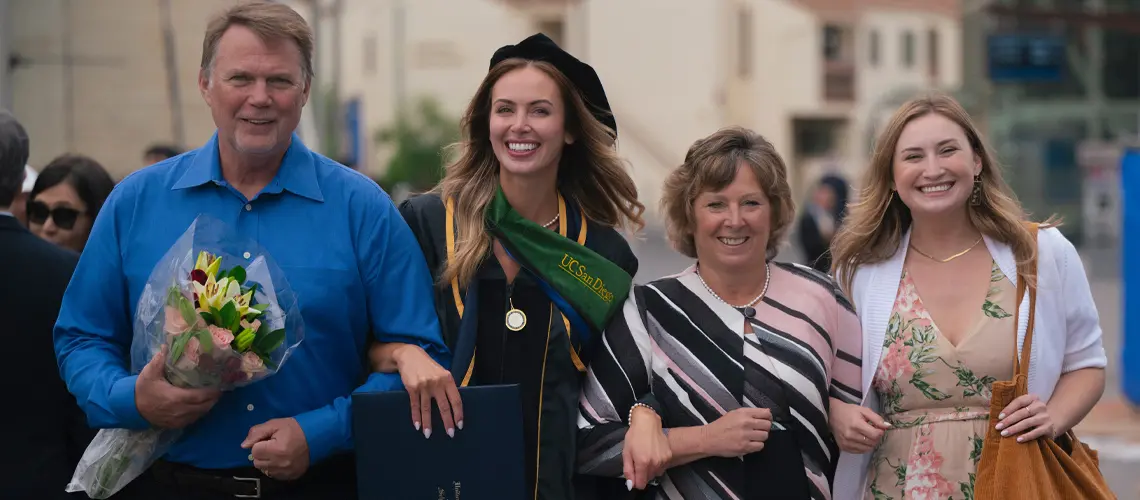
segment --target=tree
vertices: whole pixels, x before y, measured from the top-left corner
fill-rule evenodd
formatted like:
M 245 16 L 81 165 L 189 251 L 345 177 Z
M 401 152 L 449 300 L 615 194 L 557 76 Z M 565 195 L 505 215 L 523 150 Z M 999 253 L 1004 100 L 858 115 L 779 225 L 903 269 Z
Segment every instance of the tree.
M 415 192 L 430 189 L 442 178 L 445 161 L 444 148 L 459 139 L 458 120 L 449 118 L 442 110 L 440 105 L 436 100 L 429 98 L 421 98 L 413 109 L 412 113 L 401 116 L 390 126 L 379 131 L 375 138 L 378 144 L 393 148 L 393 153 L 388 163 L 388 169 L 379 183 L 389 189 L 400 184 L 405 184 Z

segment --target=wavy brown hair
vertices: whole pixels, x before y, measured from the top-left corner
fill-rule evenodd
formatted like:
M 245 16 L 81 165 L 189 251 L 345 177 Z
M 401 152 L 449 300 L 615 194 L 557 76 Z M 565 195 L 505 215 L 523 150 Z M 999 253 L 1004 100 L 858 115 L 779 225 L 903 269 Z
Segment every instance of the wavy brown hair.
M 866 171 L 858 202 L 850 206 L 848 216 L 832 242 L 833 272 L 844 290 L 850 295 L 855 272 L 861 266 L 887 260 L 895 254 L 913 220 L 909 209 L 893 191 L 893 165 L 898 140 L 904 128 L 914 119 L 936 113 L 953 121 L 962 129 L 970 147 L 981 163 L 979 205 L 968 204 L 968 219 L 981 233 L 1011 246 L 1017 261 L 1018 271 L 1030 284 L 1036 279 L 1036 269 L 1028 265 L 1036 256 L 1037 247 L 1027 227 L 1028 218 L 1002 176 L 999 165 L 969 115 L 959 103 L 947 95 L 935 94 L 909 100 L 895 112 L 878 138 L 869 167 Z M 1053 218 L 1042 224 L 1042 228 L 1058 225 Z
M 445 284 L 456 277 L 462 287 L 470 281 L 490 250 L 492 241 L 484 226 L 485 211 L 499 186 L 500 165 L 491 147 L 489 125 L 493 85 L 504 75 L 527 66 L 539 69 L 552 78 L 560 90 L 566 110 L 565 129 L 576 141 L 564 147 L 558 167 L 557 183 L 561 192 L 580 206 L 589 221 L 611 227 L 622 227 L 639 231 L 646 225 L 642 218 L 645 208 L 638 200 L 637 188 L 615 148 L 616 133 L 595 118 L 592 110 L 568 78 L 547 62 L 512 58 L 500 62 L 489 71 L 471 101 L 461 122 L 462 139 L 451 147 L 458 151 L 458 158 L 446 167 L 444 179 L 433 189 L 445 200 L 454 198 L 457 229 L 455 258 L 448 261 L 440 279 L 440 284 Z
M 731 184 L 742 166 L 750 167 L 769 201 L 771 222 L 766 251 L 767 259 L 774 258 L 795 215 L 795 207 L 788 181 L 785 164 L 773 145 L 759 134 L 743 127 L 727 127 L 695 142 L 688 151 L 683 164 L 672 172 L 665 181 L 660 206 L 665 218 L 668 238 L 677 251 L 691 258 L 697 258 L 693 232 L 695 224 L 693 201 L 703 192 L 721 190 Z

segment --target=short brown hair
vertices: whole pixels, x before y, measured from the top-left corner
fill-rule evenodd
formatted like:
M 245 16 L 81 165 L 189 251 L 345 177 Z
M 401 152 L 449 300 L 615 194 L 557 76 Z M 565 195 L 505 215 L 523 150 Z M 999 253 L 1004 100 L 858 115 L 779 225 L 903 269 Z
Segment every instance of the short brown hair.
M 223 35 L 231 26 L 240 25 L 253 31 L 264 40 L 285 39 L 293 41 L 298 47 L 302 56 L 302 75 L 306 80 L 313 76 L 312 62 L 314 42 L 312 32 L 307 22 L 293 9 L 280 3 L 261 1 L 241 3 L 226 10 L 215 17 L 208 24 L 203 43 L 201 68 L 208 75 L 212 69 L 219 42 Z
M 676 250 L 691 258 L 697 258 L 693 233 L 695 222 L 693 204 L 698 195 L 707 191 L 718 191 L 729 185 L 734 179 L 741 165 L 746 163 L 752 170 L 770 202 L 771 227 L 767 245 L 767 258 L 774 258 L 794 216 L 795 208 L 787 178 L 786 165 L 772 144 L 760 135 L 744 127 L 728 127 L 697 141 L 689 149 L 683 164 L 673 171 L 665 181 L 660 208 L 665 217 L 668 238 Z

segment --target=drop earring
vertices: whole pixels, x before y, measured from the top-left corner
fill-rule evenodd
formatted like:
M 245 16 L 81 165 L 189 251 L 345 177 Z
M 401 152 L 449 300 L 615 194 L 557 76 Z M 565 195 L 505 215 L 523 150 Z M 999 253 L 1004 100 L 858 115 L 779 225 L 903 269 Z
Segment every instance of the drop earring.
M 981 197 L 980 174 L 977 174 L 974 178 L 972 193 L 970 203 L 973 206 L 977 206 L 981 205 Z

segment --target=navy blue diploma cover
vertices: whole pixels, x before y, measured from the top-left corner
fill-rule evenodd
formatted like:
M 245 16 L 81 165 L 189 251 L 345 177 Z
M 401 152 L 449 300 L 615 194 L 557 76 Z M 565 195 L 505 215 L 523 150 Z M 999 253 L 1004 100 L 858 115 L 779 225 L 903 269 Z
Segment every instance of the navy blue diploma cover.
M 456 429 L 454 438 L 448 437 L 437 408 L 432 404 L 432 434 L 429 440 L 412 425 L 409 395 L 404 390 L 352 394 L 352 408 L 359 497 L 366 500 L 521 500 L 525 498 L 524 443 L 520 387 L 513 385 L 472 386 L 459 388 L 464 414 L 464 430 Z

